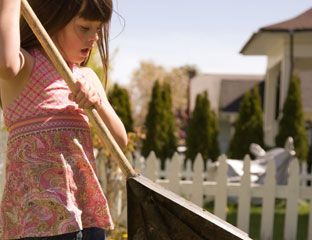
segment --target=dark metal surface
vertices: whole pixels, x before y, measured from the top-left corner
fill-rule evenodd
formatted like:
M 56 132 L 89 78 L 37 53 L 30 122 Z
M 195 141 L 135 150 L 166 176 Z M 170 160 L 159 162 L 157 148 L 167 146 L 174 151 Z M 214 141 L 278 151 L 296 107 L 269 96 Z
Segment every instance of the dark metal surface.
M 242 231 L 192 203 L 154 183 L 148 179 L 142 176 L 127 179 L 128 211 L 128 240 L 205 240 L 220 239 L 224 240 L 231 239 L 250 239 L 247 234 Z

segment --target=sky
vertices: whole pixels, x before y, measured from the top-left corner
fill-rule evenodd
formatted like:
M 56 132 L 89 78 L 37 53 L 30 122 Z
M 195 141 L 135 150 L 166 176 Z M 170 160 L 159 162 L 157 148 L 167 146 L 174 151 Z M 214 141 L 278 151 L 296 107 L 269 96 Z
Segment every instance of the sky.
M 294 17 L 312 7 L 312 1 L 306 0 L 187 0 L 114 0 L 115 10 L 112 20 L 110 46 L 112 57 L 112 81 L 124 85 L 130 82 L 132 72 L 139 67 L 140 61 L 151 61 L 168 69 L 185 65 L 195 65 L 203 73 L 221 73 L 264 74 L 266 67 L 266 56 L 243 56 L 239 52 L 254 32 L 257 32 L 259 28 Z

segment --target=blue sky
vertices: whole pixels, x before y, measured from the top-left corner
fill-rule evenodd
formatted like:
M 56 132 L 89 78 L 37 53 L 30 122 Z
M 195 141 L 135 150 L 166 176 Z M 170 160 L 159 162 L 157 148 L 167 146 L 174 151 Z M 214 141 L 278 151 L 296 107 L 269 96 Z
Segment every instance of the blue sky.
M 187 64 L 196 65 L 201 72 L 206 73 L 245 73 L 264 74 L 266 65 L 266 57 L 243 56 L 238 53 L 251 35 L 261 27 L 288 19 L 295 16 L 312 7 L 311 0 L 220 0 L 216 1 L 204 0 L 114 0 L 116 10 L 124 19 L 124 23 L 115 13 L 112 23 L 110 47 L 112 54 L 114 52 L 112 80 L 121 84 L 129 83 L 133 70 L 137 68 L 141 60 L 148 60 L 168 68 L 180 66 Z

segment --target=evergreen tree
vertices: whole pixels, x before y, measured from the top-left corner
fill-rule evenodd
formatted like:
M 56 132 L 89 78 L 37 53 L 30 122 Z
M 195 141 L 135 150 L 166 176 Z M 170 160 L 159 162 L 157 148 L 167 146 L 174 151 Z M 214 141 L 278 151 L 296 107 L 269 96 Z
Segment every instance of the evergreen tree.
M 283 115 L 279 123 L 279 130 L 275 140 L 276 140 L 276 146 L 283 147 L 288 136 L 293 137 L 294 141 L 295 148 L 296 154 L 300 160 L 306 160 L 308 152 L 308 146 L 307 135 L 304 122 L 304 114 L 301 99 L 300 80 L 298 76 L 294 76 L 290 82 L 287 97 L 284 104 L 283 109 Z
M 114 84 L 113 88 L 109 91 L 108 96 L 108 98 L 111 104 L 125 126 L 127 132 L 133 131 L 133 121 L 131 113 L 131 108 L 129 96 L 128 91 L 124 88 L 120 87 L 118 84 Z
M 219 154 L 219 148 L 217 136 L 218 136 L 217 122 L 215 113 L 210 109 L 210 103 L 208 97 L 207 90 L 202 94 L 197 94 L 196 99 L 195 107 L 192 113 L 189 123 L 187 131 L 186 143 L 187 149 L 186 154 L 186 158 L 194 161 L 197 154 L 200 152 L 205 162 L 209 158 L 215 161 Z
M 219 157 L 220 153 L 219 145 L 218 136 L 219 131 L 217 121 L 217 117 L 214 111 L 211 111 L 211 125 L 210 127 L 211 131 L 210 136 L 209 153 L 209 158 L 210 158 L 215 161 Z
M 259 92 L 257 86 L 251 90 L 245 93 L 244 97 L 240 105 L 238 118 L 235 124 L 235 132 L 231 140 L 228 154 L 231 158 L 242 159 L 245 155 L 249 153 L 249 147 L 251 143 L 256 143 L 261 146 L 265 145 L 263 140 L 264 136 L 263 131 L 263 116 L 261 106 L 261 102 Z
M 166 134 L 166 143 L 164 146 L 162 155 L 165 157 L 171 157 L 174 153 L 176 151 L 177 143 L 177 139 L 175 133 L 176 131 L 175 118 L 172 110 L 173 108 L 171 93 L 171 89 L 169 83 L 164 83 L 163 88 L 163 93 L 162 91 L 163 96 L 164 110 L 164 131 Z
M 161 86 L 157 80 L 153 86 L 151 99 L 149 103 L 148 113 L 145 121 L 146 133 L 146 137 L 143 142 L 142 151 L 143 156 L 147 157 L 151 151 L 154 151 L 157 157 L 160 158 L 162 167 L 163 169 L 166 158 L 171 158 L 176 148 L 176 143 L 177 141 L 175 135 L 175 124 L 173 115 L 172 110 L 172 106 L 171 93 L 169 85 Z

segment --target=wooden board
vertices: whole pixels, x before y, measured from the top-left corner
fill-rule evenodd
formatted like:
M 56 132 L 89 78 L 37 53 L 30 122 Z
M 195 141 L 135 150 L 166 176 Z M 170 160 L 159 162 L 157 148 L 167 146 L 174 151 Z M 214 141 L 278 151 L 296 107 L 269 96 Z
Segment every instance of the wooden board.
M 128 234 L 129 240 L 203 240 L 220 239 L 224 240 L 231 239 L 250 239 L 246 233 L 190 202 L 142 176 L 127 179 L 128 213 Z

